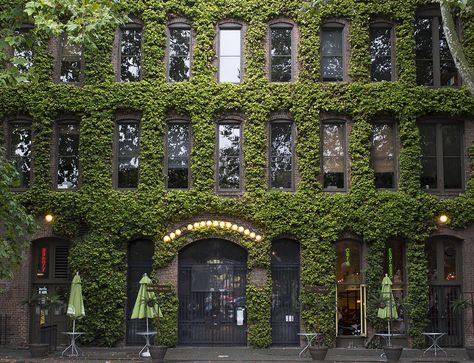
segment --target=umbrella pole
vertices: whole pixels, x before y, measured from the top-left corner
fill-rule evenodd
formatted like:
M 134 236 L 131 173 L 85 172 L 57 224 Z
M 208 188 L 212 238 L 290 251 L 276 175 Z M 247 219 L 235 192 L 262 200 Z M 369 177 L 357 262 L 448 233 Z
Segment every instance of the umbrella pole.
M 75 333 L 75 319 L 73 319 L 73 333 Z
M 388 346 L 391 347 L 391 337 L 390 324 L 390 320 L 388 320 Z
M 149 332 L 149 330 L 148 317 L 146 317 L 146 330 L 148 334 Z

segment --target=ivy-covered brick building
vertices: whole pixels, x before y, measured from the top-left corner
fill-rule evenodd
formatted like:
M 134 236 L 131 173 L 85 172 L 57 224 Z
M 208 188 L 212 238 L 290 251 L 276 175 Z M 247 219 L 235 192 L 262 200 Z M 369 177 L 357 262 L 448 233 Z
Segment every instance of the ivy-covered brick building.
M 38 337 L 40 325 L 57 325 L 58 335 L 67 328 L 63 305 L 48 312 L 20 304 L 35 292 L 66 296 L 72 273 L 81 272 L 87 316 L 79 323 L 83 342 L 105 345 L 141 343 L 135 333 L 144 328 L 130 317 L 140 276 L 147 271 L 158 284 L 172 286 L 161 297 L 160 341 L 169 345 L 296 345 L 299 331 L 319 331 L 330 345 L 361 345 L 386 323 L 377 319 L 381 280 L 386 273 L 392 278 L 394 297 L 401 302 L 394 327 L 412 347 L 424 344 L 423 331 L 446 331 L 442 346 L 461 346 L 474 343 L 470 311 L 453 311 L 453 302 L 474 292 L 474 204 L 471 159 L 474 155 L 474 100 L 461 85 L 444 37 L 438 7 L 419 0 L 364 1 L 340 0 L 324 3 L 315 11 L 302 10 L 304 2 L 292 0 L 128 1 L 132 23 L 102 33 L 97 49 L 69 46 L 66 39 L 47 39 L 39 33 L 34 49 L 13 49 L 36 77 L 32 82 L 0 90 L 1 135 L 8 154 L 19 170 L 19 177 L 12 189 L 40 223 L 20 271 L 12 281 L 1 281 L 0 307 L 10 318 L 8 344 L 24 344 Z M 474 62 L 474 19 L 462 14 L 457 18 L 468 58 Z M 43 219 L 46 214 L 54 216 L 50 224 Z

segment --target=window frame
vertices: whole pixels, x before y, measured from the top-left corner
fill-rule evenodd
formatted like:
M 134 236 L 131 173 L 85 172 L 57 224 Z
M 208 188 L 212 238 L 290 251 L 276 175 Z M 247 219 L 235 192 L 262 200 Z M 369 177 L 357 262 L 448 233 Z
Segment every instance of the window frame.
M 112 185 L 114 189 L 122 191 L 133 191 L 137 190 L 140 184 L 140 168 L 141 160 L 140 162 L 141 150 L 140 146 L 141 144 L 141 137 L 142 127 L 141 114 L 137 112 L 132 112 L 128 113 L 121 113 L 116 116 L 114 121 L 115 125 L 114 126 L 113 159 L 113 167 L 112 169 L 113 181 Z M 139 150 L 138 179 L 136 187 L 118 187 L 118 179 L 119 175 L 118 171 L 119 151 L 119 125 L 126 123 L 137 123 L 138 127 L 139 143 Z
M 53 176 L 53 189 L 57 191 L 66 192 L 73 192 L 78 190 L 81 186 L 82 182 L 81 178 L 80 147 L 80 135 L 81 125 L 80 121 L 77 117 L 71 116 L 67 116 L 59 118 L 55 123 L 54 128 L 54 140 L 52 144 L 54 148 L 54 152 L 53 157 L 54 162 L 52 166 Z M 79 136 L 78 161 L 78 183 L 76 187 L 68 189 L 62 189 L 58 188 L 58 177 L 59 145 L 59 126 L 65 124 L 74 124 L 78 127 Z
M 295 192 L 296 176 L 296 126 L 294 121 L 289 118 L 279 117 L 273 119 L 269 121 L 267 131 L 268 142 L 267 145 L 267 176 L 268 190 L 271 191 Z M 272 137 L 271 139 L 272 131 L 272 126 L 275 124 L 290 124 L 291 128 L 291 157 L 292 161 L 291 168 L 291 188 L 278 188 L 272 187 L 271 180 L 271 159 L 272 161 L 271 147 Z
M 450 117 L 435 116 L 433 117 L 424 117 L 417 121 L 417 126 L 420 137 L 420 149 L 421 147 L 421 134 L 420 125 L 435 125 L 436 141 L 436 159 L 437 183 L 438 187 L 435 189 L 425 189 L 421 184 L 421 179 L 420 182 L 420 189 L 431 194 L 451 194 L 456 195 L 465 191 L 466 186 L 465 163 L 466 156 L 465 141 L 465 124 L 464 120 Z M 441 125 L 455 124 L 460 126 L 460 143 L 461 171 L 460 169 L 461 177 L 461 189 L 444 189 L 444 169 L 443 160 L 444 156 L 443 151 L 443 140 L 441 132 Z M 420 164 L 423 158 L 422 150 L 420 156 Z M 421 169 L 420 178 L 424 175 Z
M 27 34 L 32 31 L 33 31 L 34 27 L 35 26 L 29 23 L 24 23 L 18 28 L 14 31 L 18 32 L 18 36 L 24 36 L 22 35 Z M 30 72 L 29 71 L 34 65 L 35 51 L 33 43 L 30 49 L 32 54 L 31 59 L 31 63 L 30 67 L 26 73 Z M 15 46 L 9 46 L 6 50 L 7 55 L 10 57 L 14 57 L 15 55 Z M 16 67 L 12 64 L 10 63 L 5 66 L 9 67 Z M 25 73 L 21 71 L 17 68 L 18 72 L 21 74 L 25 74 Z
M 169 191 L 186 191 L 191 189 L 193 180 L 192 177 L 192 172 L 191 161 L 193 142 L 193 138 L 192 125 L 190 121 L 187 117 L 175 117 L 167 119 L 164 139 L 164 143 L 165 147 L 164 154 L 164 168 L 165 184 L 165 188 Z M 168 171 L 169 169 L 168 164 L 169 148 L 168 139 L 169 125 L 172 124 L 187 124 L 189 128 L 188 132 L 189 142 L 188 169 L 188 184 L 187 188 L 169 188 L 168 183 Z
M 75 82 L 64 82 L 60 80 L 61 76 L 63 56 L 63 49 L 64 41 L 66 41 L 66 36 L 67 35 L 63 34 L 56 38 L 57 50 L 57 57 L 55 70 L 54 75 L 54 79 L 55 83 L 62 84 L 83 85 L 85 78 L 85 61 L 84 46 L 80 46 L 80 70 L 79 81 Z
M 244 121 L 242 118 L 234 116 L 220 118 L 216 125 L 215 143 L 216 147 L 215 158 L 215 190 L 217 194 L 224 195 L 240 195 L 245 190 L 244 173 L 244 159 L 243 161 L 244 153 L 243 151 Z M 219 183 L 219 172 L 220 150 L 219 135 L 220 137 L 219 128 L 220 125 L 229 125 L 227 124 L 239 125 L 240 130 L 239 147 L 239 189 L 228 189 L 220 188 Z
M 370 164 L 371 168 L 374 173 L 374 185 L 376 190 L 383 191 L 397 191 L 399 186 L 399 170 L 400 166 L 399 159 L 400 154 L 399 129 L 399 124 L 394 120 L 390 118 L 380 117 L 376 117 L 372 123 L 372 130 L 370 142 Z M 377 188 L 375 184 L 375 169 L 373 165 L 373 156 L 372 152 L 373 148 L 373 134 L 374 126 L 386 124 L 393 126 L 393 137 L 394 169 L 394 188 Z
M 376 19 L 369 24 L 369 54 L 370 52 L 371 30 L 375 28 L 390 28 L 391 55 L 391 78 L 390 82 L 398 81 L 398 72 L 396 50 L 396 40 L 397 42 L 395 27 L 396 23 L 392 21 L 383 19 Z M 374 81 L 371 69 L 372 61 L 369 68 L 370 76 L 370 82 L 382 82 L 384 81 Z M 368 55 L 371 56 L 371 54 Z
M 245 24 L 241 21 L 233 19 L 230 19 L 219 22 L 217 26 L 216 48 L 217 62 L 217 69 L 216 76 L 218 84 L 241 84 L 244 82 L 245 74 L 245 68 L 244 70 L 245 62 L 244 56 L 245 42 L 245 32 L 246 28 Z M 221 66 L 220 63 L 221 58 L 220 51 L 220 44 L 221 30 L 240 30 L 240 82 L 224 82 L 220 81 Z
M 348 43 L 349 26 L 349 22 L 345 19 L 328 19 L 322 23 L 319 31 L 320 39 L 319 57 L 320 57 L 319 63 L 320 71 L 320 81 L 323 83 L 331 83 L 350 82 L 349 72 L 350 62 L 350 46 Z M 342 80 L 334 81 L 328 81 L 323 79 L 323 71 L 322 62 L 323 58 L 322 49 L 322 43 L 323 33 L 326 29 L 342 29 Z
M 456 68 L 456 82 L 451 86 L 442 86 L 441 81 L 440 60 L 441 62 L 439 43 L 439 31 L 435 31 L 441 26 L 442 27 L 441 21 L 442 19 L 440 8 L 436 6 L 428 6 L 417 9 L 415 16 L 415 21 L 420 18 L 431 18 L 431 37 L 432 55 L 431 59 L 433 66 L 433 74 L 432 85 L 419 84 L 416 79 L 418 75 L 416 69 L 417 60 L 416 53 L 416 48 L 415 51 L 414 57 L 415 65 L 415 83 L 420 86 L 435 88 L 454 88 L 462 86 L 462 81 L 459 73 Z M 461 24 L 459 18 L 454 18 L 456 29 L 461 39 Z M 413 37 L 416 43 L 415 33 L 416 27 L 414 23 L 413 30 L 414 28 Z
M 23 187 L 17 188 L 11 187 L 9 191 L 16 192 L 23 192 L 29 190 L 33 186 L 34 180 L 34 160 L 33 156 L 34 152 L 34 141 L 33 143 L 34 134 L 32 124 L 32 120 L 29 116 L 21 115 L 10 117 L 5 119 L 4 123 L 5 137 L 5 145 L 6 159 L 11 161 L 12 145 L 12 140 L 11 135 L 12 129 L 12 125 L 28 125 L 30 130 L 31 146 L 31 152 L 30 175 L 30 183 L 29 187 Z
M 115 81 L 121 83 L 129 83 L 138 82 L 143 79 L 143 59 L 144 61 L 143 53 L 144 45 L 143 47 L 144 24 L 138 19 L 132 16 L 132 21 L 123 25 L 117 29 L 116 42 L 116 48 L 115 77 Z M 121 46 L 123 31 L 127 29 L 140 29 L 142 32 L 141 42 L 140 49 L 140 73 L 138 81 L 123 81 L 121 77 L 121 71 L 122 55 Z
M 463 261 L 462 257 L 463 241 L 453 236 L 445 235 L 429 237 L 425 242 L 425 258 L 427 258 L 427 251 L 426 251 L 428 244 L 434 244 L 436 253 L 436 260 L 437 280 L 430 280 L 428 275 L 427 278 L 429 286 L 438 285 L 455 285 L 462 286 L 463 282 Z M 456 252 L 456 274 L 460 277 L 455 280 L 446 280 L 444 277 L 444 250 L 447 243 L 451 243 L 455 246 Z M 429 274 L 429 265 L 427 262 L 428 272 Z M 443 270 L 442 274 L 438 273 Z
M 269 83 L 281 83 L 285 84 L 294 82 L 296 80 L 297 54 L 296 48 L 297 44 L 296 37 L 297 27 L 295 23 L 289 20 L 285 19 L 277 19 L 269 23 L 267 34 L 268 39 L 267 44 L 267 55 L 268 59 L 267 64 L 267 75 Z M 291 31 L 290 37 L 291 45 L 291 71 L 290 80 L 285 82 L 272 80 L 272 56 L 271 52 L 272 46 L 272 29 L 290 29 Z
M 176 18 L 169 22 L 166 27 L 166 37 L 165 58 L 165 62 L 166 82 L 171 83 L 178 83 L 187 82 L 191 81 L 192 76 L 193 62 L 194 45 L 195 41 L 194 38 L 195 34 L 191 22 L 184 18 Z M 170 62 L 170 46 L 171 34 L 170 29 L 180 29 L 189 30 L 190 32 L 189 57 L 190 61 L 189 72 L 189 76 L 187 80 L 179 82 L 171 81 L 169 76 Z
M 68 278 L 59 278 L 55 277 L 56 265 L 56 253 L 57 247 L 68 247 L 68 256 L 71 256 L 71 243 L 67 240 L 56 237 L 48 237 L 39 239 L 33 241 L 31 252 L 31 256 L 32 260 L 31 265 L 31 273 L 32 283 L 35 285 L 45 284 L 47 286 L 51 284 L 66 283 L 70 281 L 71 275 L 71 267 L 68 262 Z M 45 247 L 48 248 L 48 277 L 44 278 L 39 278 L 36 272 L 36 268 L 41 247 Z
M 349 169 L 348 171 L 349 159 L 348 151 L 349 139 L 348 130 L 349 118 L 340 115 L 332 116 L 321 118 L 320 125 L 320 148 L 319 152 L 320 156 L 320 180 L 322 191 L 327 192 L 347 192 L 349 188 Z M 324 124 L 339 124 L 343 125 L 344 129 L 344 136 L 343 140 L 344 152 L 344 164 L 343 168 L 344 172 L 344 188 L 330 189 L 324 187 L 324 158 L 323 154 L 324 138 Z

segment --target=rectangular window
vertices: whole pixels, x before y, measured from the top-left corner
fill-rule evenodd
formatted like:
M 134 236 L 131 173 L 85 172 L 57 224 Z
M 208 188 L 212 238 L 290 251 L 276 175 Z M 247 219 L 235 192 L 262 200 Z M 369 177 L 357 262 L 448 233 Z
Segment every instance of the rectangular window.
M 76 123 L 65 123 L 58 124 L 57 130 L 57 189 L 70 189 L 78 187 L 79 177 L 79 125 Z
M 343 69 L 344 65 L 343 48 L 343 28 L 323 28 L 321 32 L 321 66 L 322 82 L 343 81 L 344 77 L 344 73 Z
M 270 40 L 271 44 L 270 49 L 270 80 L 273 82 L 290 82 L 292 79 L 292 28 L 286 27 L 272 27 L 270 30 Z
M 59 78 L 60 82 L 69 83 L 78 83 L 81 81 L 82 65 L 82 50 L 81 46 L 73 44 L 69 44 L 66 38 L 62 36 L 61 41 L 61 49 L 60 70 L 60 74 Z
M 322 137 L 322 159 L 323 181 L 323 187 L 327 190 L 340 190 L 345 189 L 345 160 L 346 156 L 345 147 L 345 127 L 344 123 L 338 122 L 329 122 L 323 124 Z
M 375 184 L 376 188 L 387 189 L 391 189 L 395 188 L 395 126 L 391 123 L 375 123 L 372 136 L 371 161 L 375 176 Z
M 167 144 L 167 177 L 167 187 L 170 189 L 187 189 L 189 186 L 189 168 L 190 146 L 190 127 L 189 123 L 169 123 L 168 127 Z
M 293 150 L 292 123 L 288 122 L 275 122 L 270 124 L 270 136 L 271 140 L 270 151 L 270 187 L 273 189 L 292 189 L 293 185 Z
M 188 26 L 187 28 L 169 27 L 169 53 L 168 76 L 169 81 L 176 82 L 188 81 L 190 77 L 191 49 L 191 30 Z
M 392 51 L 392 27 L 388 26 L 374 26 L 370 28 L 370 41 L 371 63 L 371 77 L 372 81 L 389 81 L 393 80 L 392 59 L 393 56 Z
M 241 29 L 219 29 L 219 82 L 241 83 Z
M 121 28 L 120 55 L 120 80 L 123 82 L 131 82 L 140 80 L 141 72 L 142 46 L 142 29 L 139 27 Z
M 135 121 L 123 121 L 118 124 L 118 154 L 117 177 L 117 188 L 135 188 L 138 186 L 139 168 L 139 123 Z
M 31 156 L 32 144 L 31 125 L 28 123 L 14 123 L 9 126 L 10 136 L 10 145 L 9 158 L 14 164 L 18 174 L 13 183 L 12 188 L 18 189 L 22 189 L 30 187 L 31 181 L 31 163 L 32 159 Z
M 13 56 L 16 58 L 14 63 L 16 68 L 18 69 L 19 73 L 26 73 L 30 69 L 33 64 L 33 50 L 31 45 L 28 41 L 26 36 L 27 36 L 29 29 L 23 28 L 16 32 L 19 37 L 20 41 L 13 47 Z
M 422 151 L 422 171 L 421 182 L 422 188 L 428 190 L 432 189 L 437 191 L 456 190 L 461 190 L 463 187 L 463 155 L 462 144 L 463 134 L 462 125 L 454 123 L 424 123 L 419 125 Z
M 417 83 L 422 85 L 439 87 L 442 86 L 454 86 L 459 85 L 459 79 L 444 33 L 440 16 L 425 16 L 416 18 L 415 25 L 416 59 Z
M 241 139 L 241 129 L 240 124 L 232 123 L 228 123 L 226 124 L 219 124 L 218 127 L 219 132 L 218 139 L 219 160 L 218 163 L 218 189 L 224 191 L 237 191 L 241 189 L 240 176 L 240 169 L 241 147 L 240 141 Z

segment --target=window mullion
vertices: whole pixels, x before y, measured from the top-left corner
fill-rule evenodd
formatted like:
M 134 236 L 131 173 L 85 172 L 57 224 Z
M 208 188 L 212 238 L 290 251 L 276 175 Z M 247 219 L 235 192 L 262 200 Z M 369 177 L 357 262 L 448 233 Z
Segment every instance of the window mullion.
M 436 154 L 437 176 L 437 182 L 438 184 L 437 189 L 441 191 L 444 191 L 444 182 L 443 151 L 442 128 L 441 130 L 442 124 L 437 122 L 436 127 Z
M 440 26 L 439 17 L 432 17 L 432 46 L 433 68 L 433 85 L 436 87 L 440 87 L 441 83 L 440 66 L 440 58 L 439 35 L 439 24 Z

